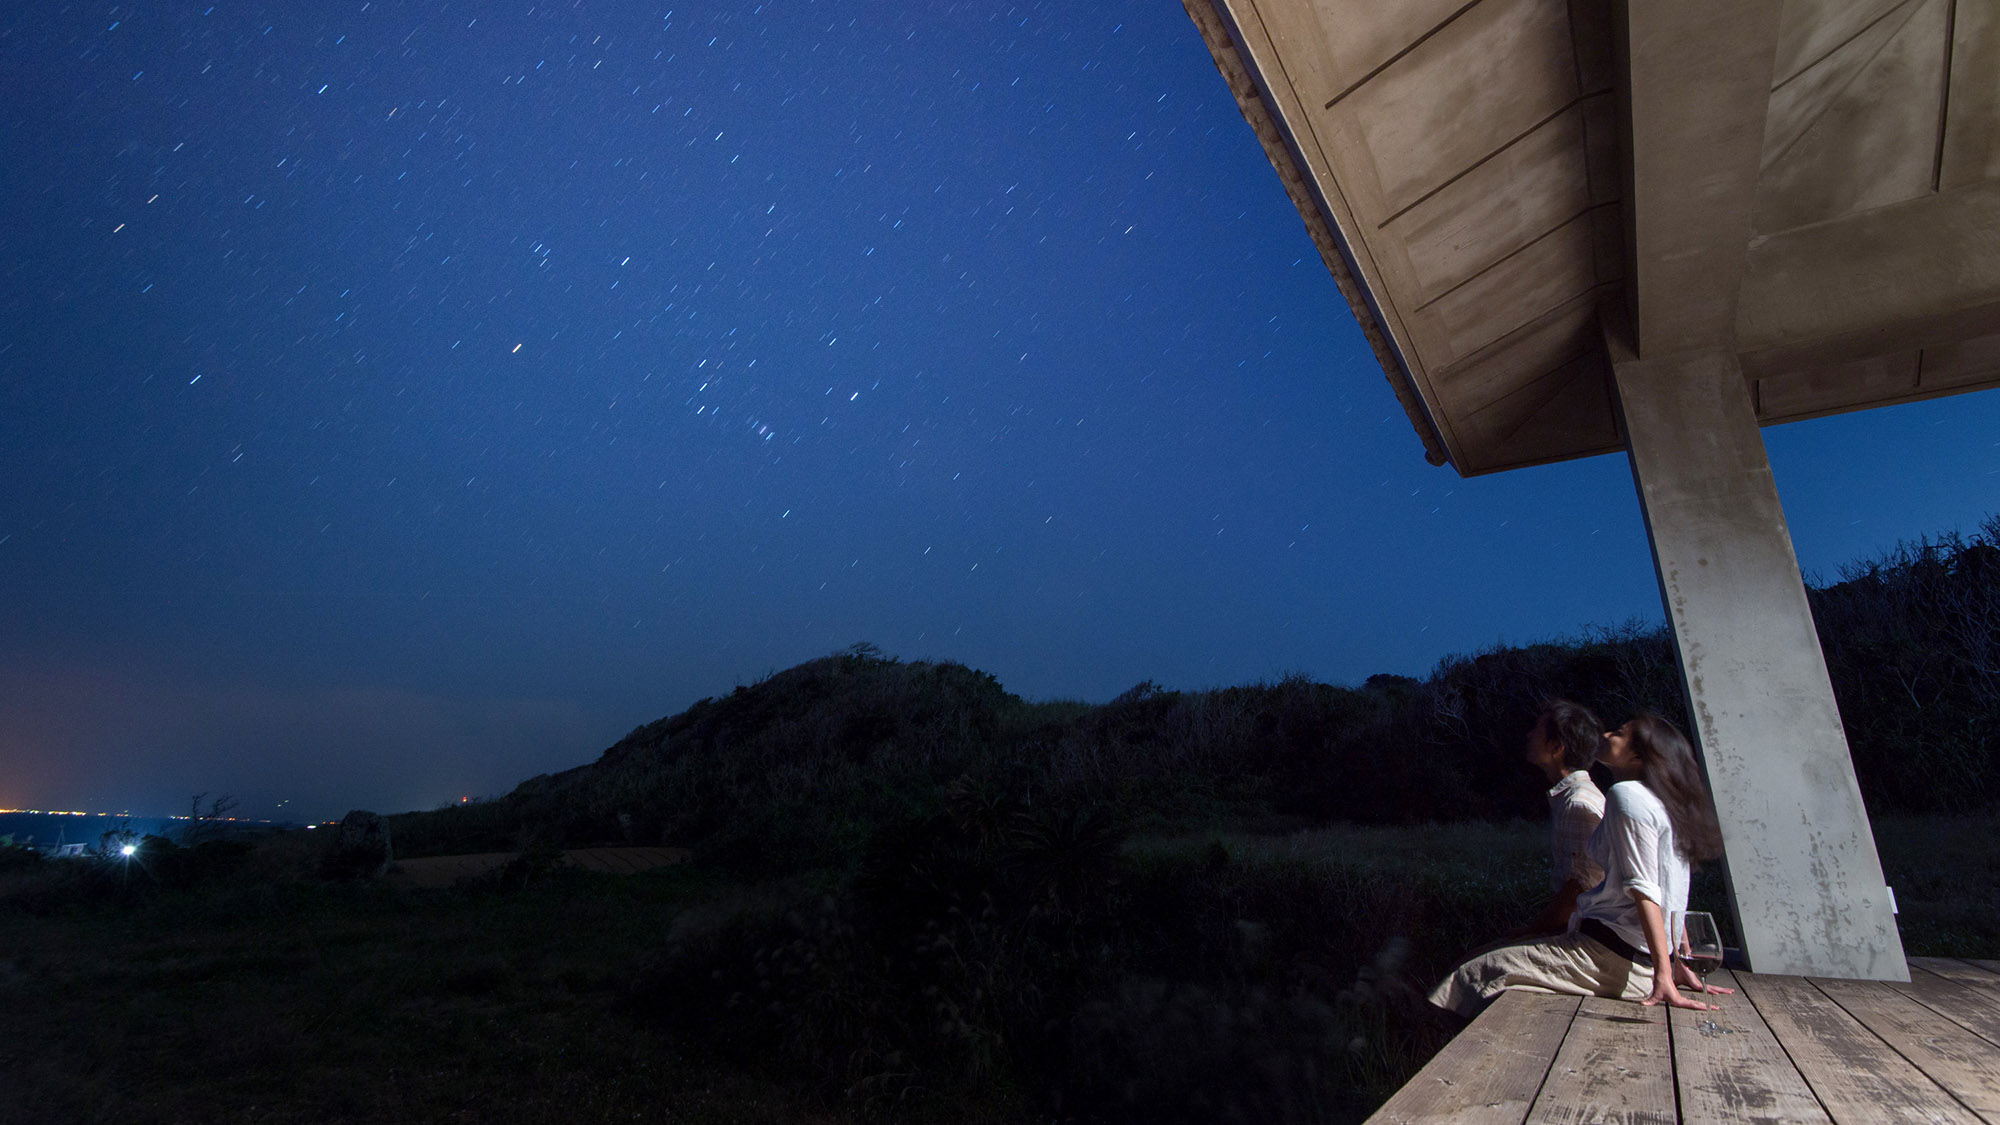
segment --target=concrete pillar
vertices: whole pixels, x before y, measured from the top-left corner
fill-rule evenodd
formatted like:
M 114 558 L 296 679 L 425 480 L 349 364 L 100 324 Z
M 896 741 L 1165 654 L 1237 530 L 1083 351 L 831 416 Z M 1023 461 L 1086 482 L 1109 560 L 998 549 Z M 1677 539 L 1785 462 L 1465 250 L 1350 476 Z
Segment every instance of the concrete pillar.
M 1716 349 L 1643 360 L 1614 354 L 1613 372 L 1630 456 L 1695 729 L 1720 818 L 1739 930 L 1753 971 L 1907 981 L 1908 969 L 1803 585 L 1742 370 L 1734 354 Z

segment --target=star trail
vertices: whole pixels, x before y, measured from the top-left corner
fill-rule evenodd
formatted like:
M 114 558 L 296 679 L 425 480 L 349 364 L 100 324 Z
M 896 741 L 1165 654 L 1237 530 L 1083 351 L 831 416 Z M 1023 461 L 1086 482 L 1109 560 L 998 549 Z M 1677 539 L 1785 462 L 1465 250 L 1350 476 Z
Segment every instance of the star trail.
M 238 793 L 246 811 L 425 807 L 582 762 L 630 728 L 793 663 L 865 640 L 902 657 L 961 660 L 1031 697 L 1104 699 L 1143 679 L 1196 688 L 1300 672 L 1336 682 L 1425 670 L 1442 655 L 1660 614 L 1628 467 L 1609 457 L 1469 481 L 1430 466 L 1269 165 L 1178 4 L 480 3 L 339 2 L 14 6 L 0 21 L 0 777 L 0 807 L 179 808 L 192 791 Z M 1766 431 L 1804 566 L 1823 573 L 1901 538 L 1973 524 L 2000 505 L 2000 407 L 1989 393 Z

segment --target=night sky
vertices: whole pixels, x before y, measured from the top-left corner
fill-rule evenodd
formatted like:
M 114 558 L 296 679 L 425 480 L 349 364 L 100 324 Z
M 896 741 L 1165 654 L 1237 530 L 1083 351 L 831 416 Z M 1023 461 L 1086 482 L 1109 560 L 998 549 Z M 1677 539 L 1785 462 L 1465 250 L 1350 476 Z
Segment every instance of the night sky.
M 333 2 L 8 6 L 0 19 L 0 806 L 178 812 L 196 790 L 237 794 L 247 814 L 312 818 L 432 806 L 585 761 L 634 726 L 860 640 L 902 657 L 962 660 L 1030 698 L 1106 699 L 1143 679 L 1194 689 L 1302 673 L 1333 682 L 1426 671 L 1443 655 L 1661 614 L 1627 463 L 1612 456 L 1467 481 L 1431 465 L 1180 4 L 457 3 Z M 1821 577 L 1905 537 L 1973 527 L 2000 504 L 2000 396 L 1990 392 L 1765 431 L 1804 567 Z

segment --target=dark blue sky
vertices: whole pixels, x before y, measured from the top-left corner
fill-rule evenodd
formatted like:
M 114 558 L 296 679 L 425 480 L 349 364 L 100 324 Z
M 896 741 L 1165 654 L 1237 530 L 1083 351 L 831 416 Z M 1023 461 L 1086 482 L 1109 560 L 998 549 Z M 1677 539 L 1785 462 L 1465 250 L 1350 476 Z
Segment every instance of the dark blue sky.
M 1301 672 L 1336 682 L 1427 670 L 1441 655 L 1660 613 L 1628 467 L 1614 457 L 1466 481 L 1431 466 L 1179 4 L 457 3 L 9 5 L 0 37 L 0 805 L 176 811 L 195 790 L 235 792 L 252 815 L 423 807 L 587 760 L 634 725 L 863 639 L 907 658 L 960 659 L 1030 697 L 1106 698 L 1142 679 L 1195 688 Z M 2000 505 L 2000 395 L 1988 393 L 1765 431 L 1804 566 L 1821 574 L 1906 537 L 1973 525 Z

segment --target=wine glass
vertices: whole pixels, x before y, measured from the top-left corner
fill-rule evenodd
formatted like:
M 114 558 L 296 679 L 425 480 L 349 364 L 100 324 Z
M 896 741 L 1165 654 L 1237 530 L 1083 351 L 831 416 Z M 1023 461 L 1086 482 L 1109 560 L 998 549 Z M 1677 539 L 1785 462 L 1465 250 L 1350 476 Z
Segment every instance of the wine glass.
M 1708 975 L 1721 966 L 1724 958 L 1723 947 L 1713 916 L 1709 912 L 1689 911 L 1684 916 L 1684 941 L 1687 951 L 1684 955 L 1684 961 L 1705 983 Z

